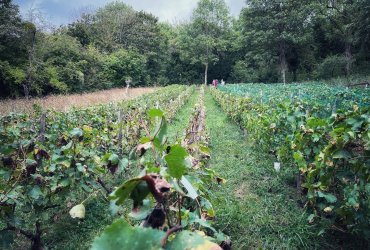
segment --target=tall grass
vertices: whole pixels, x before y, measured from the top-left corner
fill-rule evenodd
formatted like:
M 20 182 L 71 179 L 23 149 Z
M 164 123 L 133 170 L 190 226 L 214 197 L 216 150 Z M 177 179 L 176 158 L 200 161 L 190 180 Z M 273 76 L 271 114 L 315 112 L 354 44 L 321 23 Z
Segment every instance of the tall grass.
M 129 89 L 126 93 L 126 89 L 122 88 L 114 88 L 116 89 L 105 90 L 89 93 L 80 94 L 62 95 L 50 95 L 45 97 L 39 98 L 35 98 L 28 100 L 24 98 L 18 99 L 14 99 L 0 100 L 0 115 L 5 115 L 11 112 L 29 113 L 33 111 L 33 105 L 38 105 L 45 109 L 54 109 L 60 111 L 67 111 L 72 107 L 84 107 L 92 105 L 114 102 L 131 99 L 143 94 L 153 92 L 157 88 L 135 88 Z

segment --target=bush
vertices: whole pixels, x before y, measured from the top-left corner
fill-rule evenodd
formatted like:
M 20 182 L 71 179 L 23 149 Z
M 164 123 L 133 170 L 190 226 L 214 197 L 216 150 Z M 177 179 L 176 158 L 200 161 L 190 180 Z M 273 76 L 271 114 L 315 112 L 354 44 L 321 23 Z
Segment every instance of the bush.
M 240 82 L 238 83 L 247 82 L 256 82 L 258 78 L 258 76 L 255 70 L 250 69 L 245 61 L 237 61 L 233 67 L 232 71 L 231 76 L 233 82 Z
M 344 76 L 346 74 L 345 69 L 347 61 L 347 60 L 344 56 L 340 55 L 333 55 L 335 56 L 330 56 L 324 59 L 322 63 L 318 65 L 317 74 L 318 78 L 327 79 L 340 76 Z
M 142 80 L 145 79 L 145 75 L 146 57 L 138 52 L 133 50 L 120 49 L 105 58 L 103 68 L 105 78 L 109 81 L 114 82 L 116 87 L 121 86 L 126 86 L 125 80 L 131 77 L 132 81 L 132 86 L 135 86 L 141 84 Z
M 1 92 L 0 96 L 4 96 L 16 97 L 22 95 L 22 84 L 25 80 L 26 78 L 26 74 L 24 70 L 18 67 L 14 67 L 10 65 L 7 61 L 0 61 L 0 86 Z

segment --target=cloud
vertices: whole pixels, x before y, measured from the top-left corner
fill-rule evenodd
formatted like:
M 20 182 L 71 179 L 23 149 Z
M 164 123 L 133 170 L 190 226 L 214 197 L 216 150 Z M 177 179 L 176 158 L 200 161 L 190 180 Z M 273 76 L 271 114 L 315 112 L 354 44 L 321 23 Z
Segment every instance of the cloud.
M 35 8 L 39 10 L 55 25 L 67 24 L 73 20 L 78 12 L 78 10 L 88 7 L 96 8 L 101 7 L 110 2 L 114 2 L 116 0 L 78 0 L 74 1 L 58 0 L 16 0 L 14 2 L 20 6 L 21 13 L 25 16 L 28 10 L 32 8 Z M 142 10 L 149 12 L 158 17 L 161 21 L 174 22 L 182 21 L 188 19 L 191 15 L 192 11 L 196 6 L 198 0 L 124 0 L 123 2 L 131 6 L 137 10 Z M 229 6 L 232 15 L 237 16 L 244 5 L 245 0 L 225 0 Z

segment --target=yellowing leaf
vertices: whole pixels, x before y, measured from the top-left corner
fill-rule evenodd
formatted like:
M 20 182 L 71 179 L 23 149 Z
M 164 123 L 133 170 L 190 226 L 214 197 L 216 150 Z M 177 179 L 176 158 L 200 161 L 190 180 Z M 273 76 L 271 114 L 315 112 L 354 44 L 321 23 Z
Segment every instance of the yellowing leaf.
M 81 219 L 85 218 L 85 206 L 82 204 L 81 204 L 74 206 L 69 212 L 70 216 L 73 218 L 81 218 Z
M 332 212 L 332 208 L 330 207 L 326 207 L 324 210 L 324 212 L 328 213 Z
M 210 241 L 204 241 L 204 243 L 200 245 L 199 245 L 196 247 L 192 249 L 196 250 L 222 250 L 222 248 L 218 245 L 217 244 Z

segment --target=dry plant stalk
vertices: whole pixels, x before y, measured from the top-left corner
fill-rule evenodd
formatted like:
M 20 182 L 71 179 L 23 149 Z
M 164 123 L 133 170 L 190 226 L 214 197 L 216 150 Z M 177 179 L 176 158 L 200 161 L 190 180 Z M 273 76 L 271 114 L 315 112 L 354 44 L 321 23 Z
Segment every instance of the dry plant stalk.
M 54 109 L 58 111 L 68 111 L 72 107 L 85 107 L 93 105 L 108 103 L 113 103 L 134 98 L 143 94 L 153 92 L 158 88 L 149 87 L 144 88 L 135 88 L 129 89 L 127 94 L 125 88 L 117 88 L 108 90 L 104 90 L 90 93 L 77 94 L 65 95 L 51 95 L 41 98 L 33 98 L 29 100 L 24 98 L 18 99 L 14 99 L 0 100 L 0 115 L 6 115 L 11 112 L 24 113 L 29 113 L 33 112 L 33 105 L 36 104 L 40 106 L 44 109 Z

